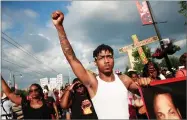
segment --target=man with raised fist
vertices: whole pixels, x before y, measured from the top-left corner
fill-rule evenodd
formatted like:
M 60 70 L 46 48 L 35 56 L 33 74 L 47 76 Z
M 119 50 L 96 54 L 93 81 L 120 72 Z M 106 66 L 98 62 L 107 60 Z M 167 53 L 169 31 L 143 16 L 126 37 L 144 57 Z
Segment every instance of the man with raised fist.
M 52 13 L 52 19 L 53 23 L 57 30 L 62 50 L 72 69 L 75 74 L 82 82 L 86 87 L 88 91 L 98 117 L 98 119 L 129 119 L 128 100 L 128 90 L 132 92 L 134 92 L 138 90 L 138 86 L 141 85 L 147 85 L 150 83 L 151 79 L 147 78 L 141 78 L 137 80 L 137 83 L 133 82 L 132 79 L 125 75 L 118 75 L 113 72 L 114 62 L 113 54 L 113 50 L 110 46 L 102 44 L 95 49 L 93 53 L 93 58 L 94 56 L 96 66 L 98 67 L 99 75 L 95 76 L 84 68 L 84 67 L 81 63 L 77 58 L 69 42 L 67 37 L 63 26 L 64 14 L 60 11 L 56 11 Z

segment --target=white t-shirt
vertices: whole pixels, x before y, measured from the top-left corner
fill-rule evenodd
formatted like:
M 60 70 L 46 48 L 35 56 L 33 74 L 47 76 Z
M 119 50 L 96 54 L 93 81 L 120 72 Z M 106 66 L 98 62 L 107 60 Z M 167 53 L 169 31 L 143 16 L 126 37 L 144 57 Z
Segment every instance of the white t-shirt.
M 13 103 L 11 102 L 12 101 L 7 98 L 7 97 L 3 97 L 2 99 L 1 97 L 1 119 L 13 119 L 12 109 Z M 8 117 L 7 115 L 8 113 Z

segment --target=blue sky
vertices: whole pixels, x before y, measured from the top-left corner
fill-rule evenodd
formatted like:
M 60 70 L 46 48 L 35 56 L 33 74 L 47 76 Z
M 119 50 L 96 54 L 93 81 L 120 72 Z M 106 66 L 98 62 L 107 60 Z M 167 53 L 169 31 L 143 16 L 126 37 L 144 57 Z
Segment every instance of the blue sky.
M 62 2 L 39 2 L 35 1 L 25 2 L 22 1 L 18 2 L 11 2 L 1 2 L 2 19 L 1 24 L 3 33 L 4 33 L 11 37 L 23 47 L 34 55 L 41 63 L 40 63 L 33 58 L 8 43 L 4 40 L 2 40 L 2 58 L 24 67 L 22 68 L 2 60 L 2 74 L 8 81 L 10 70 L 7 69 L 10 68 L 13 74 L 23 74 L 23 78 L 17 77 L 15 78 L 19 88 L 23 88 L 28 87 L 31 83 L 35 82 L 39 83 L 39 79 L 45 77 L 56 77 L 57 73 L 62 73 L 64 76 L 65 82 L 67 82 L 69 65 L 64 63 L 65 59 L 60 47 L 56 30 L 53 26 L 50 15 L 54 10 L 61 10 L 65 15 L 64 26 L 68 37 L 74 49 L 77 56 L 86 68 L 95 71 L 97 70 L 93 63 L 92 52 L 97 46 L 103 43 L 113 47 L 115 54 L 115 69 L 119 68 L 122 72 L 129 64 L 127 54 L 119 54 L 118 49 L 132 43 L 131 35 L 136 34 L 140 40 L 156 35 L 156 34 L 152 25 L 146 26 L 142 26 L 138 11 L 135 4 L 135 1 L 94 1 L 88 2 L 82 1 L 70 2 L 66 1 Z M 174 54 L 175 56 L 179 56 L 186 51 L 186 45 L 185 28 L 184 24 L 185 18 L 177 12 L 180 8 L 180 7 L 177 1 L 150 1 L 156 21 L 160 22 L 164 21 L 168 21 L 167 23 L 158 25 L 162 38 L 172 38 L 174 43 L 180 46 L 182 49 Z M 159 43 L 156 42 L 149 45 L 152 51 L 159 47 Z M 70 69 L 71 80 L 75 77 Z M 1 35 L 5 38 L 9 40 L 5 35 Z

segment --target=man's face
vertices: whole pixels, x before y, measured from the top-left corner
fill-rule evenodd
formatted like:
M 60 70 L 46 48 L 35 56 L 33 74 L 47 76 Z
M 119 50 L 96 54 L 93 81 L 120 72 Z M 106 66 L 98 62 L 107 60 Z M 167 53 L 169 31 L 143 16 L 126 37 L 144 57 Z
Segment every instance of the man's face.
M 113 71 L 114 63 L 114 59 L 112 53 L 111 53 L 107 50 L 108 51 L 102 50 L 97 57 L 95 63 L 96 61 L 96 65 L 97 65 L 100 72 L 105 73 L 111 73 Z
M 156 96 L 155 95 L 154 102 L 154 109 L 156 117 L 156 118 L 160 120 L 161 119 L 174 119 L 172 120 L 176 119 L 174 120 L 179 119 L 181 119 L 181 117 L 178 110 L 176 109 L 174 105 L 171 97 L 170 94 L 166 93 L 162 94 L 160 94 Z

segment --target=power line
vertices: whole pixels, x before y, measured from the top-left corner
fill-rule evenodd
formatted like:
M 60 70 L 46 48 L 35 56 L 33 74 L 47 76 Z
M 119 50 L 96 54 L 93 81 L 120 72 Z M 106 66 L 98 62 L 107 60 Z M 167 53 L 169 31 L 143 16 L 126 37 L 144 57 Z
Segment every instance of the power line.
M 14 46 L 24 52 L 28 55 L 32 57 L 36 60 L 40 62 L 41 64 L 41 62 L 31 55 L 29 54 L 31 53 L 29 53 L 18 46 L 12 43 L 8 40 L 3 37 L 2 36 L 3 40 L 4 40 L 10 44 Z
M 28 50 L 24 50 L 22 46 L 17 42 L 13 40 L 13 39 L 3 32 L 2 33 L 6 36 L 11 40 L 14 41 L 17 45 L 14 44 L 9 41 L 3 37 L 2 38 L 8 42 L 16 47 L 24 52 L 28 55 L 32 57 L 40 63 L 45 65 L 43 62 L 36 57 L 30 52 L 30 53 L 26 51 Z M 47 67 L 53 71 L 59 74 L 57 71 L 51 68 L 46 65 L 46 67 Z M 19 47 L 20 45 L 22 47 Z M 17 46 L 18 44 L 19 46 Z
M 2 60 L 3 60 L 9 63 L 13 64 L 22 68 L 25 68 L 25 66 L 19 65 L 9 61 L 2 58 Z M 35 71 L 29 70 L 32 72 L 34 72 L 43 76 L 46 76 L 42 74 Z
M 20 57 L 15 55 L 16 54 L 8 53 L 9 54 L 13 55 L 11 56 Z M 2 48 L 3 53 L 7 56 L 9 55 L 5 54 L 6 53 Z M 27 61 L 27 60 L 19 58 L 21 59 L 19 60 Z M 32 63 L 30 62 L 30 64 L 34 64 Z M 48 72 L 50 71 L 44 70 Z M 41 71 L 40 70 L 40 72 L 41 72 Z
M 20 71 L 10 70 L 13 72 L 17 72 L 21 74 L 28 74 L 30 76 L 36 77 L 33 75 L 28 73 L 24 73 Z M 2 67 L 2 69 L 11 70 L 7 67 Z
M 27 51 L 21 48 L 18 46 L 10 42 L 11 42 L 3 37 L 2 37 L 4 41 L 5 40 L 7 42 L 11 44 L 17 48 L 26 53 L 26 54 L 32 57 L 39 62 L 38 62 L 43 64 L 42 61 L 39 60 L 31 54 L 27 52 Z M 59 73 L 53 69 L 49 67 L 48 68 L 52 69 L 54 72 Z M 15 42 L 15 41 L 14 41 Z M 19 44 L 18 44 L 19 45 Z M 21 46 L 21 45 L 20 46 Z M 44 64 L 45 65 L 45 64 Z M 47 66 L 46 67 L 47 67 Z
M 43 71 L 39 71 L 37 72 L 41 72 Z M 6 53 L 5 55 L 7 56 Z M 26 67 L 27 67 L 27 66 L 23 66 Z M 28 67 L 28 68 L 29 68 L 30 67 Z
M 8 54 L 10 54 L 12 56 L 18 57 L 20 56 L 16 56 L 16 55 L 9 52 Z M 7 57 L 8 55 L 4 53 L 8 53 L 3 50 L 5 49 L 2 49 L 3 52 Z M 25 59 L 21 59 L 21 58 L 19 59 L 25 61 Z M 30 61 L 29 63 L 31 63 Z

